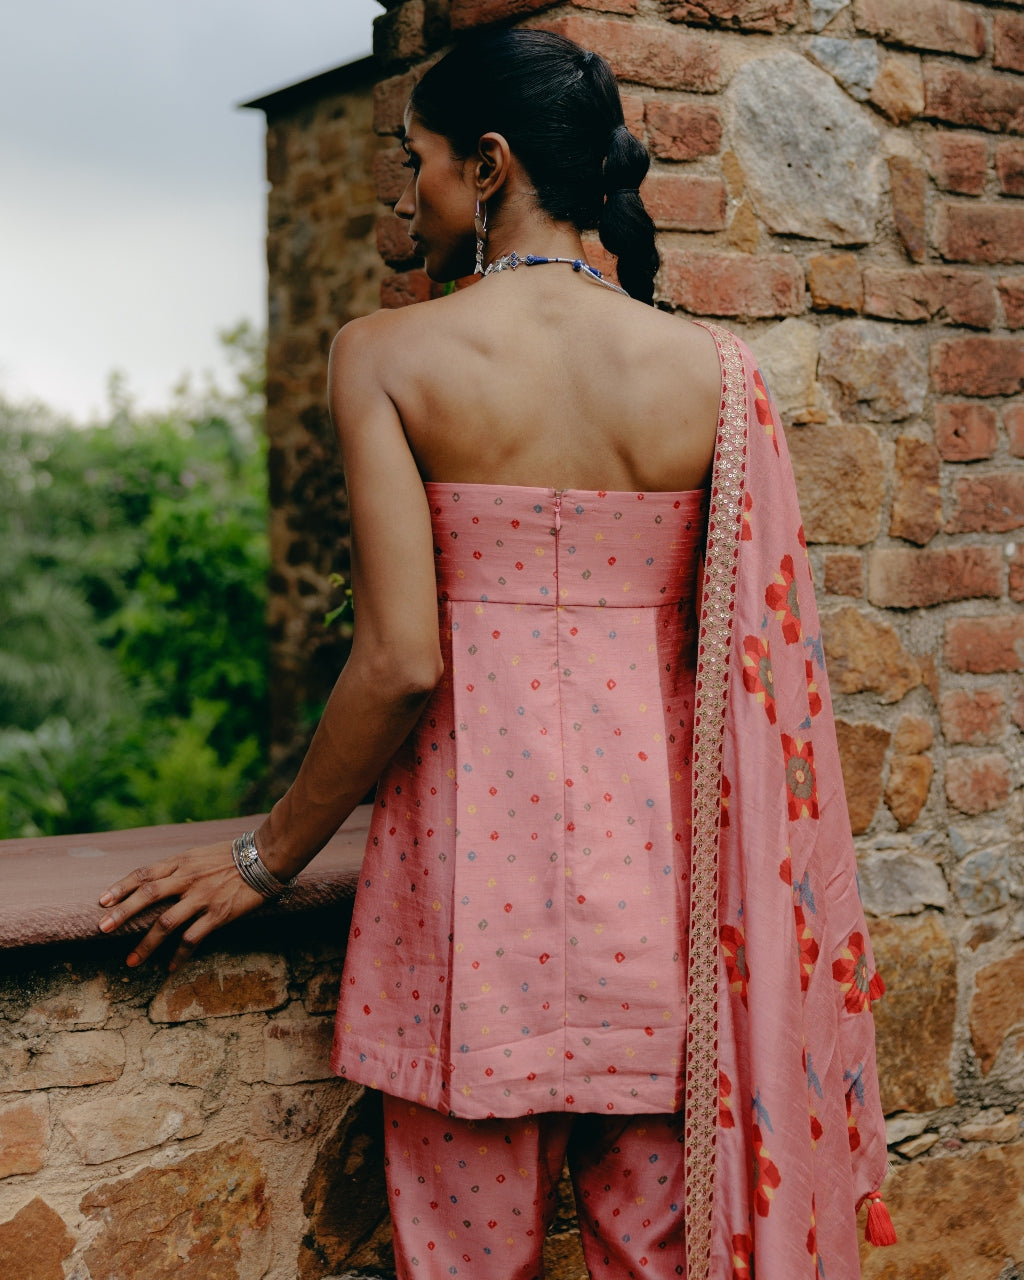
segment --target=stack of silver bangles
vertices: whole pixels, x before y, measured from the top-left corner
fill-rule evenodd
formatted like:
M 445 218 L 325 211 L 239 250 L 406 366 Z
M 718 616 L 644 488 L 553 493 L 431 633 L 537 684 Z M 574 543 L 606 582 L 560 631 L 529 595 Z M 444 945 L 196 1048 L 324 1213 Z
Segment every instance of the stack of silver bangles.
M 284 883 L 271 873 L 262 861 L 256 847 L 254 831 L 243 833 L 232 842 L 232 854 L 234 863 L 241 877 L 249 887 L 268 899 L 282 897 L 290 893 L 296 882 L 297 876 Z

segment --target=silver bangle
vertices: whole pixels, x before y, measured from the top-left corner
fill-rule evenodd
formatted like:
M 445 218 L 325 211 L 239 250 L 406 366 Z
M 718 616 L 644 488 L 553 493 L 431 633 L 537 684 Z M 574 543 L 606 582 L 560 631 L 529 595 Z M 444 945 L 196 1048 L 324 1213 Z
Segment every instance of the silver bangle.
M 232 842 L 232 855 L 235 867 L 246 884 L 265 898 L 280 898 L 290 893 L 298 877 L 291 878 L 288 882 L 282 882 L 270 872 L 261 859 L 255 843 L 255 831 L 243 833 Z

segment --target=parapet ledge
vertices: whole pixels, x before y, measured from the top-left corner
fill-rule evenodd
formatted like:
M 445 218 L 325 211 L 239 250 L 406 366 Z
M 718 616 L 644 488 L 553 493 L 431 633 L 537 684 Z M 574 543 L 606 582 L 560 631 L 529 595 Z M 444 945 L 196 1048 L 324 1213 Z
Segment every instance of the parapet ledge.
M 105 888 L 138 866 L 149 864 L 200 845 L 230 838 L 259 824 L 261 815 L 176 825 L 165 825 L 91 834 L 0 841 L 0 950 L 99 939 L 98 923 L 104 913 L 97 900 Z M 292 915 L 330 906 L 353 897 L 369 824 L 371 805 L 360 806 L 301 876 L 289 901 L 266 907 L 267 914 Z M 142 932 L 155 913 L 124 928 L 123 933 Z

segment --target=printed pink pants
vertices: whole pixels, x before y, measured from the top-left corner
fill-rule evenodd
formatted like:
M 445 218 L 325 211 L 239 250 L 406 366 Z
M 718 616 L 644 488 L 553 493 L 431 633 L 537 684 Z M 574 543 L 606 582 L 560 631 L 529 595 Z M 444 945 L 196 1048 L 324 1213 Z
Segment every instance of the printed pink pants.
M 445 1118 L 438 1112 L 384 1095 L 385 1155 L 398 1280 L 438 1280 L 455 1275 L 467 1280 L 542 1280 L 542 1244 L 556 1209 L 557 1185 L 566 1159 L 573 1179 L 581 1237 L 588 1271 L 595 1280 L 675 1280 L 686 1275 L 682 1205 L 683 1123 L 681 1114 L 611 1118 L 555 1113 L 520 1118 L 474 1121 Z

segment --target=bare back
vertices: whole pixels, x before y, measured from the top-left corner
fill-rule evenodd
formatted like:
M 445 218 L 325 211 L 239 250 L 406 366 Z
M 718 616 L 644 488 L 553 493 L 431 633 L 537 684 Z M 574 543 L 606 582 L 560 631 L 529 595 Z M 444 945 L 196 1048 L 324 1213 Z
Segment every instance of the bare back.
M 709 474 L 720 400 L 720 373 L 716 345 L 707 330 L 627 299 L 559 264 L 492 276 L 450 297 L 373 318 L 381 325 L 374 347 L 387 352 L 378 375 L 397 412 L 423 479 L 587 489 L 683 490 L 703 487 Z

